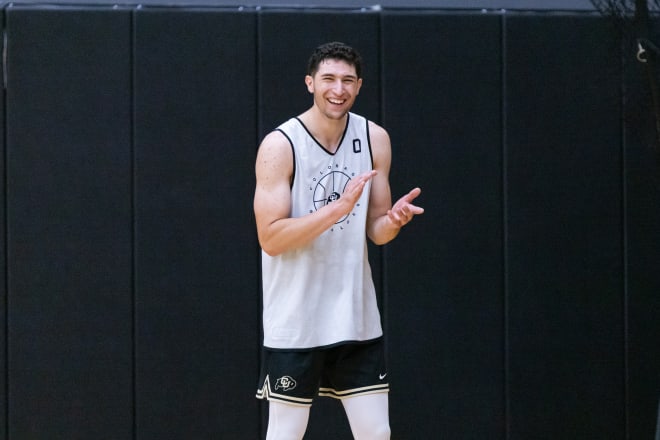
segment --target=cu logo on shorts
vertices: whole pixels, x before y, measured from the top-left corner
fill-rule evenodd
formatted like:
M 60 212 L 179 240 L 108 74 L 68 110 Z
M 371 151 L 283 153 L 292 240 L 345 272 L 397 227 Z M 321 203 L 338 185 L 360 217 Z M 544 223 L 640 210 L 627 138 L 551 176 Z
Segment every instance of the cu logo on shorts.
M 289 376 L 284 376 L 276 380 L 275 389 L 276 390 L 282 389 L 284 391 L 288 391 L 294 389 L 296 386 L 296 381 L 292 378 Z

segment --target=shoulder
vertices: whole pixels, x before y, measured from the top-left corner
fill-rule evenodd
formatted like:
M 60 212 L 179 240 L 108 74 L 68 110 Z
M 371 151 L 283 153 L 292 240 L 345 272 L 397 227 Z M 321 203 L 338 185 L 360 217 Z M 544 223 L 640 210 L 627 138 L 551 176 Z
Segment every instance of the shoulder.
M 267 174 L 272 172 L 279 173 L 283 172 L 288 174 L 293 167 L 293 155 L 291 142 L 287 136 L 282 132 L 278 130 L 274 130 L 265 136 L 258 148 L 257 157 L 257 170 Z
M 390 142 L 390 138 L 388 132 L 384 128 L 372 121 L 368 121 L 368 127 L 370 138 L 374 144 L 378 145 L 385 144 L 389 146 Z
M 276 150 L 281 150 L 286 149 L 290 150 L 291 146 L 291 141 L 287 135 L 282 131 L 280 129 L 276 129 L 267 134 L 263 139 L 259 147 L 259 152 L 265 151 Z

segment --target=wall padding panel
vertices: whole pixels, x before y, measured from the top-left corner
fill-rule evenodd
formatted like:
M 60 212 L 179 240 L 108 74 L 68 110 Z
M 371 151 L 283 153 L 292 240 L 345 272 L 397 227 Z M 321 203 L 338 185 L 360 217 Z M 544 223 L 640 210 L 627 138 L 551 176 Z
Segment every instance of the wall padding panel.
M 626 133 L 625 142 L 626 249 L 627 275 L 626 284 L 627 326 L 627 413 L 629 430 L 628 438 L 654 438 L 658 416 L 660 396 L 660 351 L 657 346 L 660 339 L 659 313 L 660 309 L 660 272 L 657 267 L 660 260 L 660 170 L 660 148 L 655 137 L 654 116 L 646 66 L 636 61 L 635 55 L 637 49 L 633 41 L 627 41 L 624 57 L 626 93 L 625 108 Z M 660 21 L 656 20 L 651 27 L 656 31 L 651 40 L 658 42 L 660 38 Z
M 404 13 L 386 12 L 383 19 L 383 78 L 384 124 L 391 134 L 393 154 L 392 191 L 394 201 L 417 185 L 423 192 L 416 202 L 427 211 L 407 226 L 386 249 L 386 294 L 390 353 L 391 413 L 394 437 L 413 438 L 503 438 L 503 335 L 502 244 L 501 43 L 500 19 L 497 15 L 475 14 Z
M 222 10 L 142 9 L 135 13 L 135 152 L 136 260 L 137 434 L 140 439 L 179 439 L 258 438 L 259 426 L 258 404 L 254 396 L 257 385 L 260 327 L 258 253 L 252 210 L 256 132 L 256 14 Z
M 7 308 L 6 271 L 3 271 L 0 275 L 0 316 L 0 397 L 0 428 L 0 439 L 5 439 L 7 425 L 6 420 L 8 400 L 7 395 L 7 373 L 6 369 L 7 365 L 7 334 L 6 330 L 7 316 Z M 0 203 L 2 203 L 2 207 L 0 207 L 0 217 L 1 215 L 0 226 L 4 232 L 5 228 L 5 208 L 6 194 L 5 181 L 0 182 Z M 2 145 L 3 154 L 0 160 L 0 169 L 5 169 L 5 156 L 4 152 L 6 147 L 4 142 L 5 128 L 5 124 L 0 124 L 0 135 L 3 140 Z M 0 245 L 2 245 L 2 249 L 6 249 L 6 233 L 0 234 Z M 1 267 L 6 267 L 6 251 L 0 255 L 0 263 Z M 5 104 L 4 100 L 0 105 L 0 116 L 4 121 L 5 113 Z M 0 16 L 4 22 L 4 9 L 0 12 Z
M 506 72 L 505 81 L 506 131 L 507 239 L 508 368 L 509 439 L 601 438 L 624 438 L 623 301 L 623 257 L 620 56 L 608 21 L 594 16 L 522 16 L 506 16 Z
M 8 431 L 10 439 L 128 439 L 132 431 L 132 342 L 130 148 L 130 14 L 125 11 L 100 8 L 35 9 L 9 6 L 6 12 L 8 50 L 7 126 L 7 210 L 9 295 L 8 300 Z
M 375 121 L 380 120 L 379 15 L 374 13 L 353 11 L 265 11 L 259 14 L 259 101 L 260 133 L 262 137 L 284 121 L 305 111 L 312 105 L 312 95 L 308 93 L 304 80 L 309 56 L 318 45 L 331 41 L 340 41 L 353 46 L 360 52 L 364 60 L 363 76 L 364 82 L 353 111 Z M 312 408 L 307 434 L 310 439 L 326 439 L 351 438 L 350 430 L 341 405 L 331 399 L 318 398 Z M 370 246 L 370 258 L 376 286 L 380 294 L 380 249 Z

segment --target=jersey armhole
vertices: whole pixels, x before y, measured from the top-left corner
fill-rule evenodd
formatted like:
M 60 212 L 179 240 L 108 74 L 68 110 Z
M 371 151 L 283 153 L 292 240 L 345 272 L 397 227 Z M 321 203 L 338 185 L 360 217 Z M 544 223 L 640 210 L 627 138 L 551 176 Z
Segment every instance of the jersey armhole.
M 365 126 L 367 141 L 370 158 L 371 168 L 373 169 L 374 165 L 372 148 L 370 136 L 369 124 L 369 120 L 365 118 L 366 128 Z
M 288 141 L 290 145 L 292 153 L 293 165 L 292 163 L 293 169 L 290 185 L 291 189 L 293 187 L 293 183 L 295 179 L 296 173 L 296 158 L 295 149 L 293 145 L 293 143 L 291 139 L 281 128 L 277 128 L 276 131 L 278 131 L 284 135 Z

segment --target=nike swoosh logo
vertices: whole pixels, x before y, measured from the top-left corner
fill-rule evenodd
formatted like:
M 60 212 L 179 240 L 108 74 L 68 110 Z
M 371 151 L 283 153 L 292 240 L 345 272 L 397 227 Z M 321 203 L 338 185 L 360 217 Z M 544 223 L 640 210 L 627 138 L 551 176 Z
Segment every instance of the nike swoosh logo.
M 382 380 L 387 376 L 387 373 L 383 374 L 379 374 L 379 379 Z

